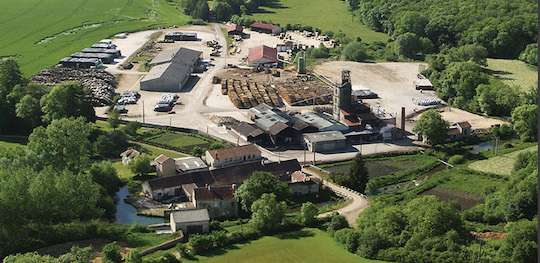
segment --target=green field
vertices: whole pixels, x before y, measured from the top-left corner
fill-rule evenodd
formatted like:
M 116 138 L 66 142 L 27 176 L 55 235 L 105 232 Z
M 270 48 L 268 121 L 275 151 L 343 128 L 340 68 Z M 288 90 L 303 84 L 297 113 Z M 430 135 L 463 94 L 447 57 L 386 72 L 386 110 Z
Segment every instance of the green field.
M 197 256 L 196 262 L 218 262 L 223 263 L 252 262 L 256 263 L 273 262 L 376 262 L 383 262 L 381 261 L 369 260 L 350 253 L 336 243 L 327 233 L 317 229 L 302 229 L 304 230 L 271 236 L 267 236 L 257 240 L 242 244 L 235 245 L 226 249 L 221 249 L 215 250 L 204 256 Z
M 469 168 L 474 170 L 502 175 L 510 175 L 512 171 L 514 163 L 519 153 L 529 151 L 533 151 L 538 149 L 538 146 L 534 146 L 532 147 L 516 151 L 506 154 L 499 156 L 492 157 L 488 159 L 474 162 L 469 165 Z
M 20 138 L 12 138 L 0 137 L 0 147 L 9 149 L 12 148 L 18 147 L 20 146 L 25 147 L 28 142 L 28 139 Z
M 499 79 L 503 81 L 505 84 L 515 86 L 522 88 L 522 90 L 527 91 L 533 86 L 536 86 L 538 81 L 538 71 L 532 70 L 527 64 L 523 62 L 518 60 L 500 59 L 487 59 L 488 65 L 488 69 L 492 71 L 494 76 Z
M 453 168 L 442 171 L 440 175 L 447 176 L 446 180 L 442 183 L 436 187 L 471 194 L 475 194 L 484 195 L 487 188 L 493 187 L 497 188 L 507 183 L 506 180 L 470 171 L 466 169 Z
M 211 146 L 211 142 L 202 139 L 197 137 L 174 133 L 165 133 L 155 138 L 149 140 L 150 141 L 170 146 L 175 147 L 183 148 L 188 151 L 197 146 L 203 148 Z
M 368 28 L 359 22 L 357 17 L 352 22 L 352 15 L 346 9 L 346 2 L 338 0 L 278 0 L 269 7 L 260 7 L 260 11 L 251 15 L 254 20 L 265 20 L 269 22 L 270 20 L 274 23 L 278 23 L 283 27 L 288 23 L 292 25 L 296 24 L 300 24 L 304 26 L 311 26 L 317 28 L 321 28 L 323 32 L 329 30 L 336 32 L 341 31 L 351 38 L 360 37 L 364 42 L 369 43 L 376 41 L 381 41 L 386 42 L 390 37 L 386 34 L 373 31 Z
M 0 58 L 15 57 L 25 75 L 30 75 L 36 73 L 45 68 L 57 64 L 60 59 L 89 46 L 104 38 L 110 37 L 117 33 L 138 31 L 138 30 L 184 24 L 191 19 L 164 0 L 118 0 L 114 1 L 102 0 L 73 0 L 69 1 L 59 0 L 22 0 L 18 1 L 10 0 L 1 0 L 3 8 L 0 18 Z

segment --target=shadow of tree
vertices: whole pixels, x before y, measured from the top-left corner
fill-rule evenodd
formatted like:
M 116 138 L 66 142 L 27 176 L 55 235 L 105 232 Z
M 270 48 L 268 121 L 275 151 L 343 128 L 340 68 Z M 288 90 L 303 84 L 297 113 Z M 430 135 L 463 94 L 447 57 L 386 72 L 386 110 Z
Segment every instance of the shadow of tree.
M 312 231 L 303 229 L 301 230 L 291 232 L 281 233 L 274 236 L 278 238 L 281 239 L 299 239 L 305 237 L 310 237 L 315 235 Z

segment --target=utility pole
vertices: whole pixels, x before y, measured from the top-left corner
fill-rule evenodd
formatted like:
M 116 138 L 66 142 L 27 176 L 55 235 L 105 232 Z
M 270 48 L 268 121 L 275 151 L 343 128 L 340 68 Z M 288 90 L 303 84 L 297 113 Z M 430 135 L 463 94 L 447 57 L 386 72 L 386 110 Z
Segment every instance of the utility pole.
M 313 150 L 313 146 L 312 145 L 313 157 L 313 165 L 315 165 L 316 155 L 316 153 L 314 149 Z

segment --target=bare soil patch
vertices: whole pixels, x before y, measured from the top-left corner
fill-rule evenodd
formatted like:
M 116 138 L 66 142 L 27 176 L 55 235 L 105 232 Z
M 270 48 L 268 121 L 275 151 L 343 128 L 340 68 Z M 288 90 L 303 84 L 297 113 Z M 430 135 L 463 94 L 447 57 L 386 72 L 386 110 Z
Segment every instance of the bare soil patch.
M 421 166 L 422 164 L 412 160 L 400 160 L 399 163 L 391 160 L 377 160 L 375 161 L 367 161 L 366 166 L 368 170 L 369 176 L 370 179 L 382 176 L 399 171 L 406 169 L 411 169 L 416 168 Z M 346 164 L 342 165 L 324 168 L 333 173 L 348 173 L 351 166 L 350 164 Z
M 448 202 L 453 200 L 457 200 L 461 206 L 461 212 L 471 208 L 483 200 L 484 196 L 480 195 L 469 194 L 435 187 L 429 190 L 420 194 L 421 195 L 435 195 L 444 202 Z

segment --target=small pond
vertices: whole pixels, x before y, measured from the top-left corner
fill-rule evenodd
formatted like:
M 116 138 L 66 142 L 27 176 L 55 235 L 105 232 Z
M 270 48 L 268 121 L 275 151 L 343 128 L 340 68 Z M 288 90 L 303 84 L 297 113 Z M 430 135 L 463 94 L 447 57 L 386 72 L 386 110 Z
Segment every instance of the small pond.
M 488 150 L 492 150 L 493 148 L 492 143 L 490 142 L 482 142 L 482 143 L 475 145 L 471 151 L 470 152 L 474 154 L 479 154 L 480 152 Z M 498 148 L 500 149 L 502 144 L 503 143 L 499 143 Z
M 123 186 L 116 194 L 116 197 L 118 201 L 117 207 L 116 218 L 117 222 L 121 224 L 130 225 L 136 222 L 142 225 L 160 224 L 165 222 L 164 218 L 150 217 L 137 215 L 137 209 L 131 205 L 124 202 L 124 198 L 130 195 L 127 187 Z

